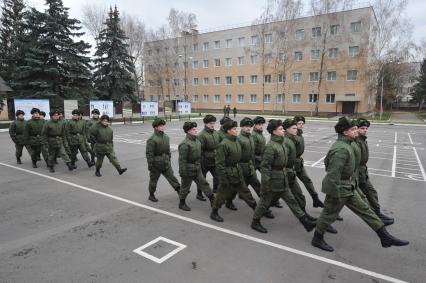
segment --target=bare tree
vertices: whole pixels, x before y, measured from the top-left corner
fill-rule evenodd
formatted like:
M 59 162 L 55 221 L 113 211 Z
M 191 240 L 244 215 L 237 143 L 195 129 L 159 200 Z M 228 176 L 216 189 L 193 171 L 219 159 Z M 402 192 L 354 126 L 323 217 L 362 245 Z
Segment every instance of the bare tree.
M 99 34 L 104 28 L 104 24 L 106 20 L 108 10 L 106 6 L 101 6 L 94 4 L 87 4 L 82 7 L 83 14 L 82 23 L 85 28 L 89 31 L 90 35 L 94 38 L 96 42 Z

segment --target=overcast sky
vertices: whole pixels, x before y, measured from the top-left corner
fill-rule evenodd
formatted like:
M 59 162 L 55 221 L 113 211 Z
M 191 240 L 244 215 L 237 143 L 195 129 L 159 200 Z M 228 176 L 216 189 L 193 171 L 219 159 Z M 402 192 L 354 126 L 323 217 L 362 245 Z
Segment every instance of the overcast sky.
M 156 28 L 166 22 L 166 18 L 170 9 L 174 8 L 179 10 L 196 14 L 198 21 L 198 27 L 200 31 L 212 28 L 223 27 L 244 23 L 248 24 L 258 17 L 266 3 L 267 0 L 172 0 L 159 0 L 155 1 L 151 0 L 63 0 L 65 6 L 70 8 L 70 15 L 81 20 L 83 7 L 88 3 L 107 6 L 116 4 L 119 10 L 138 17 L 142 20 L 148 28 Z M 414 27 L 413 38 L 417 41 L 423 38 L 426 39 L 426 0 L 408 0 L 409 2 L 406 13 L 410 17 Z M 43 8 L 44 0 L 29 0 L 29 3 L 39 8 Z M 308 0 L 303 0 L 306 7 L 310 1 Z M 364 1 L 363 3 L 368 3 L 368 1 Z

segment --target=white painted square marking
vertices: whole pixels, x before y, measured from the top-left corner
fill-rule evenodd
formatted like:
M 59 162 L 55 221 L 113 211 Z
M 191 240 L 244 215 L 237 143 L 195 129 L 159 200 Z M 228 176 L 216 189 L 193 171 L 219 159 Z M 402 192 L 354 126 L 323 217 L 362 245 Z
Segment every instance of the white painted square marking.
M 157 238 L 138 248 L 134 250 L 133 251 L 133 252 L 151 260 L 159 264 L 160 264 L 174 255 L 185 248 L 186 248 L 186 245 L 177 242 L 160 236 L 160 237 Z M 146 248 L 158 242 L 163 241 L 176 246 L 178 247 L 161 258 L 158 258 L 154 256 L 143 251 Z

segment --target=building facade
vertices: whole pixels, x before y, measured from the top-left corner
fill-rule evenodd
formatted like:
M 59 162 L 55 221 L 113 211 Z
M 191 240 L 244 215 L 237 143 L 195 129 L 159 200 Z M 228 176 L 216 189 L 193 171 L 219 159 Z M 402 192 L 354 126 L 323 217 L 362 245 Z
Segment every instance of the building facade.
M 370 86 L 371 76 L 370 67 L 373 57 L 375 39 L 376 19 L 372 7 L 300 18 L 281 22 L 268 23 L 203 33 L 195 31 L 185 32 L 180 38 L 153 41 L 146 43 L 145 88 L 145 99 L 159 101 L 161 105 L 180 100 L 191 101 L 193 110 L 221 110 L 226 104 L 241 110 L 253 111 L 262 110 L 280 112 L 305 112 L 340 113 L 347 114 L 373 111 L 375 106 L 375 93 Z

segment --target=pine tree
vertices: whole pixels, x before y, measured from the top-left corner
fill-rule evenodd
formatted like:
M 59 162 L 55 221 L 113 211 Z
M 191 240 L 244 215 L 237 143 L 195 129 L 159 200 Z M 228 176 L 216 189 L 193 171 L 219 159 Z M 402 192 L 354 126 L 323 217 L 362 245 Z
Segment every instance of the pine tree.
M 132 59 L 128 51 L 128 46 L 126 43 L 126 37 L 124 32 L 121 28 L 119 14 L 116 6 L 113 11 L 111 7 L 105 24 L 105 28 L 101 31 L 97 40 L 98 43 L 94 61 L 95 65 L 94 82 L 96 93 L 99 98 L 117 101 L 135 101 L 135 82 L 131 74 L 134 72 L 134 65 Z
M 0 74 L 7 83 L 10 80 L 20 57 L 19 53 L 21 46 L 20 38 L 22 40 L 23 28 L 23 23 L 25 4 L 24 6 L 23 0 L 4 0 L 3 2 L 1 23 L 0 32 Z
M 90 58 L 86 56 L 89 52 L 90 45 L 83 41 L 74 41 L 74 38 L 81 37 L 84 33 L 80 31 L 80 20 L 69 18 L 68 9 L 63 6 L 62 0 L 46 0 L 47 8 L 44 13 L 32 8 L 26 17 L 26 30 L 28 31 L 25 37 L 25 53 L 22 64 L 18 67 L 11 85 L 17 91 L 19 96 L 25 97 L 44 98 L 52 98 L 52 103 L 54 107 L 60 106 L 63 99 L 70 99 L 87 98 L 92 95 L 92 91 L 90 67 Z
M 419 102 L 419 111 L 421 111 L 423 104 L 426 100 L 426 57 L 421 64 L 419 77 L 417 79 L 417 83 L 413 86 L 413 90 L 414 90 L 412 94 L 414 99 L 418 104 Z

